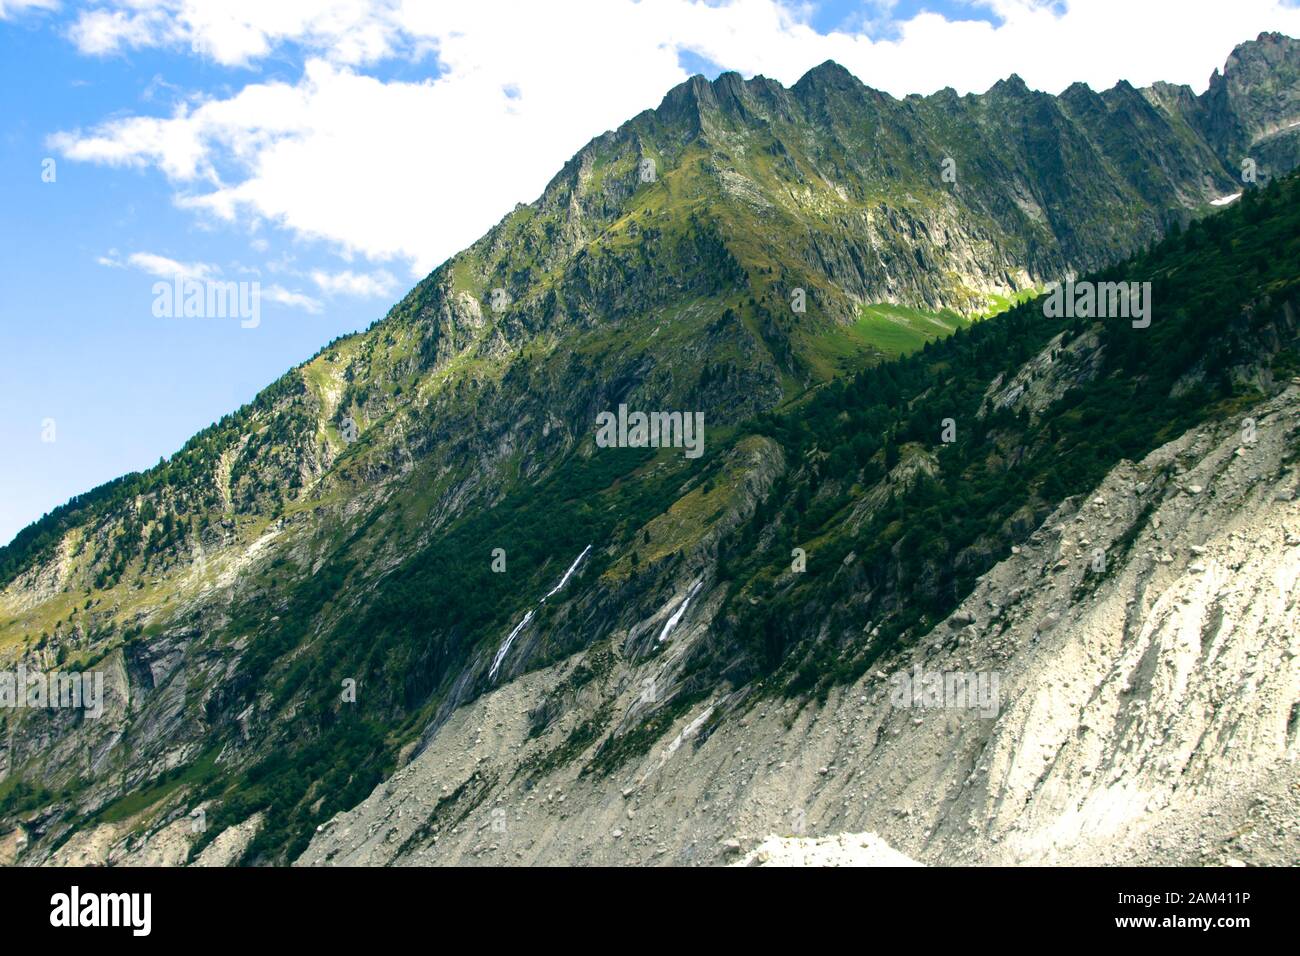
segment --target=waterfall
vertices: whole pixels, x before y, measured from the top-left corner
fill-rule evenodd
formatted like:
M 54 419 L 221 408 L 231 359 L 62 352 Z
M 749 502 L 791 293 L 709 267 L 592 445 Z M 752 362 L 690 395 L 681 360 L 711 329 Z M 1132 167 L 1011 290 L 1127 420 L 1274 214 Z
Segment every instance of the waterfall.
M 489 671 L 489 681 L 494 680 L 499 668 L 517 636 L 533 617 L 537 609 L 565 586 L 572 575 L 593 547 L 590 543 L 578 556 L 569 567 L 556 585 L 541 598 L 536 607 L 528 611 L 520 622 L 514 627 L 498 649 L 495 655 Z
M 684 599 L 667 621 L 658 638 L 658 642 L 663 643 L 685 613 L 691 600 L 701 586 L 702 580 L 696 580 L 688 591 Z

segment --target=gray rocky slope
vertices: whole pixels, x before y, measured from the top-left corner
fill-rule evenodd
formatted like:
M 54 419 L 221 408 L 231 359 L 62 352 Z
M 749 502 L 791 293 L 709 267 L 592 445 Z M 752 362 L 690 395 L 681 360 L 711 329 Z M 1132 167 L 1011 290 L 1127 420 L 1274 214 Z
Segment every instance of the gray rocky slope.
M 1294 451 L 1300 427 L 1300 387 L 1294 384 L 1258 410 L 1253 436 L 1236 421 L 1200 425 L 1138 462 L 1122 462 L 1093 493 L 1064 502 L 1017 551 L 986 574 L 972 595 L 919 645 L 817 704 L 766 703 L 738 720 L 710 726 L 717 700 L 707 701 L 665 730 L 645 757 L 609 779 L 581 774 L 581 760 L 526 778 L 517 773 L 610 700 L 627 709 L 708 631 L 711 595 L 699 593 L 694 612 L 671 633 L 666 658 L 637 664 L 619 658 L 617 639 L 520 678 L 456 712 L 426 750 L 356 808 L 324 824 L 299 864 L 717 864 L 756 847 L 766 836 L 873 831 L 904 854 L 925 863 L 1293 864 L 1300 860 L 1300 630 L 1300 509 Z M 998 674 L 999 710 L 896 706 L 890 676 L 920 664 L 928 670 Z M 582 704 L 537 736 L 530 713 L 600 653 L 616 658 L 604 677 L 576 692 Z M 1097 549 L 1123 556 L 1093 590 L 1084 581 Z M 642 626 L 658 629 L 663 612 Z

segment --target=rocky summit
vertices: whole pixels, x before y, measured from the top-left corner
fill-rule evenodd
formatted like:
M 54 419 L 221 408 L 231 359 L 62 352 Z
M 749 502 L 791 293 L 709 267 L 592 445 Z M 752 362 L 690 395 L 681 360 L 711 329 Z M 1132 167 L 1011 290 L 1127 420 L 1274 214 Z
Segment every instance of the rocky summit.
M 0 671 L 25 677 L 0 684 L 0 861 L 21 864 L 610 864 L 1288 863 L 1300 859 L 1300 672 L 1297 618 L 1300 530 L 1300 43 L 1267 33 L 1237 47 L 1201 96 L 1173 84 L 1037 93 L 1013 74 L 981 95 L 887 96 L 828 61 L 788 88 L 762 77 L 695 77 L 574 155 L 541 194 L 431 273 L 367 331 L 334 341 L 156 466 L 76 496 L 0 548 Z

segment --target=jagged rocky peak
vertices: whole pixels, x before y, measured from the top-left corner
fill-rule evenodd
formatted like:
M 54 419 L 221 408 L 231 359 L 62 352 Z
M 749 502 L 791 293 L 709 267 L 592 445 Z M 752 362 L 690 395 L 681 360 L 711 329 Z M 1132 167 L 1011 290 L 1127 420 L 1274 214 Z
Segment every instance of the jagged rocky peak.
M 834 60 L 829 59 L 809 70 L 797 81 L 793 89 L 821 87 L 836 89 L 857 89 L 863 86 L 860 80 L 849 70 Z
M 726 71 L 711 81 L 699 73 L 668 91 L 658 107 L 649 113 L 660 123 L 683 124 L 693 135 L 705 132 L 707 119 L 715 115 L 744 126 L 764 121 L 772 112 L 787 113 L 788 91 L 778 82 L 759 74 L 747 80 L 738 72 Z M 636 124 L 647 115 L 643 114 L 631 123 Z
M 1038 92 L 1031 89 L 1021 76 L 1016 73 L 1012 73 L 1006 77 L 998 80 L 991 86 L 986 95 L 996 95 L 1014 98 L 1018 98 Z
M 1279 164 L 1294 163 L 1300 152 L 1300 62 L 1300 41 L 1278 33 L 1263 33 L 1257 39 L 1238 45 L 1228 58 L 1222 73 L 1216 70 L 1202 99 L 1206 113 L 1206 127 L 1211 140 L 1222 150 L 1243 156 L 1255 149 L 1262 148 L 1264 157 L 1274 163 L 1273 176 L 1286 172 Z

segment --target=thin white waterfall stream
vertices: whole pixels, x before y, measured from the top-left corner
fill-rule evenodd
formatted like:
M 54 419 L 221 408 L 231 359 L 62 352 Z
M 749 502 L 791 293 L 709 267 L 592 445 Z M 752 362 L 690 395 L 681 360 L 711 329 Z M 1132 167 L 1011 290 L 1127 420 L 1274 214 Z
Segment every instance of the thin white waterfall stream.
M 495 654 L 489 673 L 489 680 L 494 680 L 500 666 L 511 647 L 516 637 L 535 615 L 536 607 L 528 611 L 520 622 L 514 627 Z M 593 547 L 589 544 L 579 555 L 569 567 L 564 574 L 557 585 L 550 590 L 538 603 L 538 608 L 564 587 L 572 575 Z
M 489 674 L 489 678 L 494 679 L 498 669 L 518 633 L 527 625 L 534 615 L 534 610 L 530 609 L 516 626 L 511 631 L 496 653 Z
M 663 642 L 679 622 L 685 613 L 691 600 L 701 586 L 702 580 L 697 580 L 691 587 L 683 600 L 667 621 L 658 638 L 658 642 Z
M 589 544 L 574 561 L 565 573 L 558 584 L 542 598 L 543 602 L 563 588 L 580 563 L 590 551 L 593 546 Z

